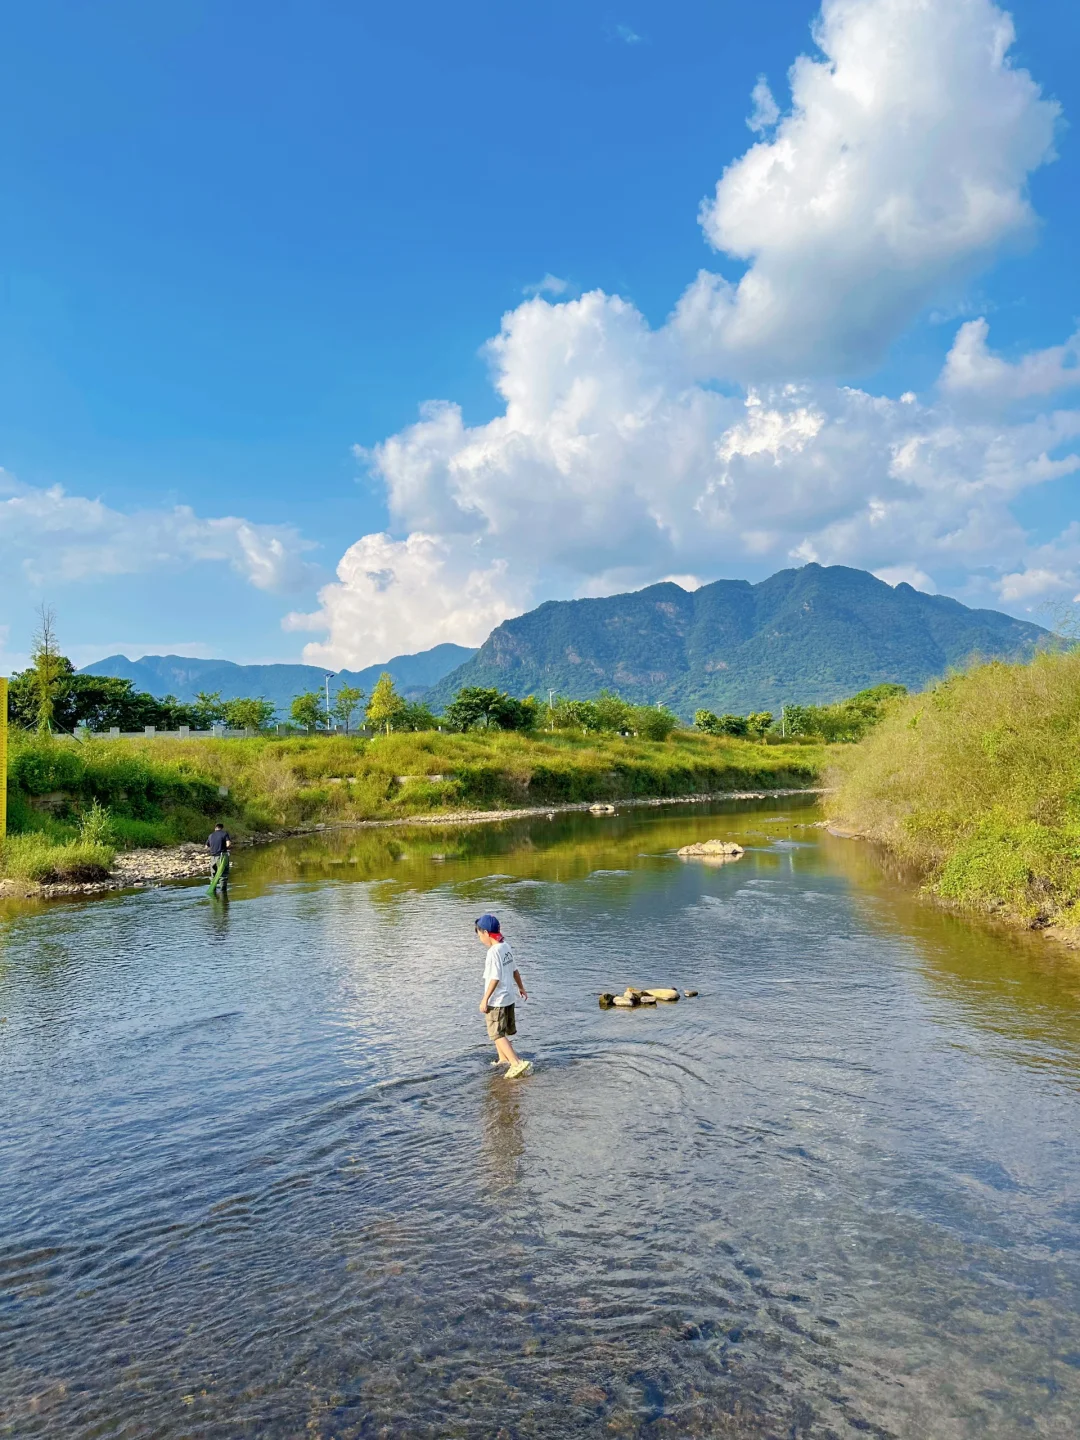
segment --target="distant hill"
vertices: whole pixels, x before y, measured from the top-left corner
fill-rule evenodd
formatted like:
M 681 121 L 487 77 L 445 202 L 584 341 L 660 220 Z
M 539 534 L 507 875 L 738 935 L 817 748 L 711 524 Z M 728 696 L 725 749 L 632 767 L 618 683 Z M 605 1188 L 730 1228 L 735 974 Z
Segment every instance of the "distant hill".
M 607 598 L 547 603 L 496 628 L 475 656 L 436 682 L 427 699 L 437 710 L 463 685 L 496 686 L 518 696 L 546 697 L 549 688 L 569 697 L 588 698 L 609 687 L 636 703 L 665 703 L 688 720 L 696 708 L 742 713 L 794 703 L 826 703 L 887 680 L 916 688 L 973 657 L 1027 657 L 1049 632 L 993 610 L 970 609 L 952 598 L 925 594 L 904 583 L 892 587 L 865 571 L 812 564 L 778 573 L 759 583 L 722 580 L 689 592 L 670 582 Z
M 220 692 L 222 698 L 263 697 L 271 701 L 285 716 L 294 697 L 305 691 L 322 690 L 326 671 L 321 667 L 297 664 L 241 665 L 221 660 L 207 660 L 171 655 L 146 657 L 133 661 L 122 655 L 113 655 L 83 668 L 82 673 L 131 679 L 136 689 L 160 697 L 170 693 L 182 701 L 193 701 L 198 691 Z M 359 672 L 341 670 L 331 684 L 331 692 L 342 683 L 358 686 L 369 695 L 381 672 L 389 670 L 399 691 L 409 699 L 420 698 L 449 671 L 473 656 L 476 650 L 447 643 L 417 654 L 397 656 L 383 664 L 373 665 Z

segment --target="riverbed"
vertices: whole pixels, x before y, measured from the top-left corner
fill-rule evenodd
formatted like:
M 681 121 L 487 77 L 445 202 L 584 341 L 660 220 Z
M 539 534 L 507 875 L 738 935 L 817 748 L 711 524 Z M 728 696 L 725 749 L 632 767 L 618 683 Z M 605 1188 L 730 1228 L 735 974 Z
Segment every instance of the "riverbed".
M 521 819 L 484 827 L 324 833 L 238 854 L 227 901 L 194 884 L 73 902 L 8 902 L 0 912 L 0 1436 L 39 1437 L 550 1437 L 1070 1437 L 1080 1432 L 1080 961 L 1048 942 L 940 913 L 863 847 L 816 830 L 812 796 L 775 801 Z M 485 909 L 500 915 L 529 987 L 517 1038 L 536 1071 L 513 1083 L 494 1070 L 478 1007 L 483 959 L 471 922 Z M 596 995 L 631 984 L 697 988 L 699 996 L 647 1010 L 600 1011 Z M 717 835 L 748 847 L 732 864 L 679 859 L 677 846 Z

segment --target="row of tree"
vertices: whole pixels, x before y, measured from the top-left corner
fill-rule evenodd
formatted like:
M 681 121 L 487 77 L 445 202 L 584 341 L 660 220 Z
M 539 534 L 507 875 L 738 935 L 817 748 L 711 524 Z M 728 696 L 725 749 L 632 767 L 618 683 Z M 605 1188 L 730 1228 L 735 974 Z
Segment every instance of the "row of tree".
M 813 738 L 829 743 L 857 742 L 883 718 L 890 704 L 908 693 L 902 684 L 885 683 L 862 691 L 847 699 L 827 705 L 790 705 L 784 707 L 779 717 L 768 711 L 742 716 L 731 714 L 717 715 L 702 708 L 695 713 L 694 722 L 696 728 L 706 733 L 759 739 L 770 733 L 786 738 Z
M 591 701 L 554 697 L 545 705 L 531 695 L 522 701 L 493 687 L 462 687 L 439 718 L 425 704 L 408 701 L 397 692 L 391 674 L 384 672 L 367 697 L 361 688 L 342 684 L 331 698 L 315 690 L 299 695 L 291 702 L 288 726 L 308 732 L 339 727 L 350 733 L 359 712 L 375 731 L 553 731 L 619 734 L 664 741 L 678 725 L 678 717 L 666 708 L 631 704 L 607 689 Z M 82 726 L 92 731 L 190 728 L 204 731 L 220 724 L 233 729 L 264 731 L 279 722 L 275 706 L 264 698 L 221 699 L 220 692 L 200 693 L 188 704 L 168 695 L 162 699 L 135 690 L 131 680 L 76 673 L 71 661 L 58 651 L 53 611 L 42 608 L 29 668 L 12 677 L 9 687 L 9 721 L 21 728 L 72 731 Z M 759 739 L 772 732 L 789 738 L 810 737 L 832 742 L 857 740 L 881 719 L 891 701 L 907 693 L 903 685 L 882 684 L 833 705 L 785 706 L 779 718 L 767 710 L 744 716 L 697 710 L 693 724 L 704 733 Z

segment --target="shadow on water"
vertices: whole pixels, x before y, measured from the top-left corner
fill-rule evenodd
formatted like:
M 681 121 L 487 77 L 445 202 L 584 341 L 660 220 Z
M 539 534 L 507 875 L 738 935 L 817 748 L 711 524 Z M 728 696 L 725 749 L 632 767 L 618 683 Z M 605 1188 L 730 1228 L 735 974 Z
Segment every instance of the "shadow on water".
M 1080 1426 L 1080 1204 L 1076 1201 L 1080 969 L 1043 940 L 970 924 L 927 905 L 862 847 L 821 835 L 811 805 L 787 801 L 565 815 L 478 827 L 328 832 L 237 856 L 228 902 L 208 900 L 203 884 L 76 905 L 9 909 L 0 920 L 0 1145 L 0 1436 L 281 1437 L 753 1437 L 1071 1437 Z M 487 907 L 501 915 L 531 992 L 519 1013 L 519 1043 L 537 1070 L 519 1083 L 494 1072 L 477 1005 L 482 959 L 471 920 Z M 597 991 L 669 981 L 701 995 L 654 1011 L 600 1012 Z M 748 846 L 743 860 L 718 867 L 677 859 L 678 845 L 718 834 Z

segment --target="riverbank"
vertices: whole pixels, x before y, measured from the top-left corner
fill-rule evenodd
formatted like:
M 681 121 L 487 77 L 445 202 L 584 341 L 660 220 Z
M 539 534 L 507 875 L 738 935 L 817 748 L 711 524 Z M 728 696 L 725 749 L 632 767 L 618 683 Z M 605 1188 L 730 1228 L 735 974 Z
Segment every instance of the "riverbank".
M 924 893 L 949 908 L 989 915 L 1008 924 L 1046 932 L 1072 946 L 1080 945 L 1080 649 L 1042 654 L 1027 664 L 994 663 L 977 666 L 897 705 L 879 729 L 845 753 L 834 752 L 827 779 L 832 788 L 825 804 L 833 833 L 874 842 L 908 866 L 922 883 Z
M 107 877 L 93 880 L 70 880 L 40 884 L 24 881 L 0 880 L 0 898 L 63 898 L 147 888 L 209 876 L 206 844 L 186 843 L 170 847 L 132 850 L 118 853 Z M 596 802 L 570 802 L 552 805 L 526 806 L 495 810 L 465 810 L 385 819 L 320 823 L 234 838 L 235 850 L 266 845 L 292 837 L 335 831 L 417 827 L 470 826 L 590 811 Z M 614 813 L 631 808 L 655 808 L 681 804 L 704 804 L 722 801 L 746 801 L 825 793 L 821 786 L 764 790 L 726 791 L 663 797 L 637 797 L 619 802 Z M 599 813 L 598 821 L 608 817 Z
M 17 882 L 46 884 L 55 893 L 85 893 L 85 886 L 115 887 L 114 869 L 132 864 L 121 857 L 150 850 L 180 852 L 185 844 L 200 845 L 214 821 L 222 818 L 235 837 L 280 836 L 326 825 L 429 819 L 436 823 L 465 823 L 494 813 L 546 808 L 796 788 L 817 784 L 825 758 L 824 746 L 795 743 L 780 745 L 680 731 L 663 742 L 612 735 L 418 732 L 375 737 L 270 738 L 188 742 L 155 738 L 102 742 L 20 736 L 13 741 L 9 788 L 10 838 L 0 856 L 0 873 Z

